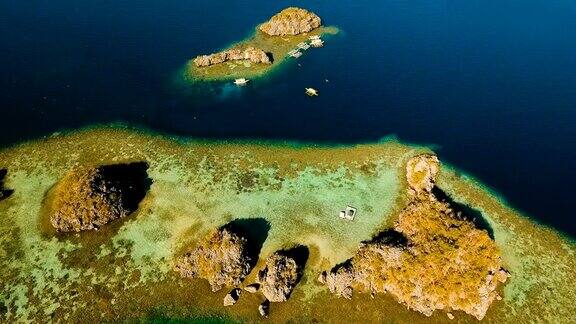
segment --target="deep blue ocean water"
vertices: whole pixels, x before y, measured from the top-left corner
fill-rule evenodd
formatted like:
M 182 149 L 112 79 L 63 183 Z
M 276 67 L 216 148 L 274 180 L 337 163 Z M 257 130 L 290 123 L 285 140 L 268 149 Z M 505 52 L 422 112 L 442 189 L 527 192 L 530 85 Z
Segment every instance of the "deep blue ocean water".
M 272 139 L 346 143 L 373 142 L 394 133 L 400 140 L 418 144 L 436 144 L 440 158 L 471 174 L 500 193 L 512 205 L 536 219 L 576 237 L 573 185 L 576 179 L 576 0 L 553 0 L 273 1 L 152 0 L 45 1 L 0 0 L 0 147 L 64 130 L 96 124 L 120 122 L 172 135 L 212 138 Z M 255 25 L 288 5 L 298 5 L 317 12 L 327 25 L 337 25 L 343 32 L 320 49 L 311 51 L 296 62 L 288 63 L 271 76 L 240 89 L 227 84 L 217 83 L 184 87 L 174 80 L 178 71 L 190 57 L 220 49 L 251 34 Z M 303 87 L 318 87 L 321 96 L 311 99 L 303 95 Z

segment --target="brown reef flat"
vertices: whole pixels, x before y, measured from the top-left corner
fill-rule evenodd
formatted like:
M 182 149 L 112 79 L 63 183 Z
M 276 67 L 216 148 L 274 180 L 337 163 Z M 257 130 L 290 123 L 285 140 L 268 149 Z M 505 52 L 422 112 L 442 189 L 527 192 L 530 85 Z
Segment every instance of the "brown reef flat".
M 267 225 L 257 263 L 243 281 L 247 284 L 257 282 L 258 271 L 266 267 L 266 260 L 277 251 L 301 244 L 309 248 L 309 256 L 300 279 L 287 300 L 270 306 L 269 320 L 275 322 L 383 322 L 444 323 L 451 313 L 455 322 L 477 323 L 483 308 L 474 309 L 471 305 L 485 305 L 467 288 L 480 287 L 478 269 L 462 276 L 465 299 L 450 301 L 440 308 L 437 302 L 446 298 L 445 291 L 423 290 L 421 297 L 431 296 L 430 304 L 416 299 L 400 303 L 404 291 L 369 294 L 354 293 L 351 299 L 339 298 L 317 281 L 318 274 L 356 256 L 359 251 L 375 261 L 379 252 L 398 253 L 393 247 L 400 247 L 400 257 L 410 261 L 429 260 L 441 270 L 441 265 L 448 265 L 456 274 L 474 263 L 481 269 L 493 269 L 494 275 L 485 285 L 490 303 L 482 321 L 504 323 L 547 322 L 571 323 L 576 321 L 573 299 L 576 273 L 576 243 L 524 217 L 476 181 L 446 165 L 432 178 L 433 168 L 419 168 L 414 180 L 435 180 L 431 193 L 437 198 L 433 201 L 419 200 L 420 195 L 410 195 L 406 166 L 411 157 L 432 153 L 429 149 L 407 145 L 393 140 L 375 144 L 345 147 L 297 146 L 250 143 L 181 142 L 128 130 L 104 128 L 72 133 L 26 143 L 0 151 L 0 164 L 9 170 L 4 185 L 14 191 L 10 198 L 0 202 L 0 317 L 6 322 L 86 322 L 173 318 L 236 320 L 251 322 L 262 320 L 259 309 L 263 299 L 262 293 L 242 293 L 239 302 L 225 308 L 223 301 L 229 290 L 212 293 L 209 282 L 203 279 L 181 278 L 172 266 L 181 252 L 200 245 L 203 238 L 215 229 L 237 220 L 264 219 Z M 86 231 L 77 235 L 48 235 L 40 227 L 45 196 L 70 170 L 79 165 L 106 165 L 148 161 L 147 174 L 153 182 L 135 212 L 121 221 L 114 221 L 97 231 Z M 454 289 L 455 276 L 430 273 L 417 262 L 412 270 L 423 279 L 434 278 Z M 338 219 L 338 211 L 349 204 L 358 208 L 356 220 L 348 221 Z M 377 234 L 390 228 L 406 237 L 397 245 Z M 485 227 L 459 216 L 460 209 L 485 221 Z M 504 285 L 498 283 L 501 266 L 511 275 Z M 406 305 L 434 310 L 430 316 L 408 309 Z M 454 263 L 456 253 L 472 263 Z M 479 252 L 472 260 L 467 250 Z M 427 242 L 431 236 L 440 242 L 433 244 Z M 409 251 L 424 253 L 414 257 Z

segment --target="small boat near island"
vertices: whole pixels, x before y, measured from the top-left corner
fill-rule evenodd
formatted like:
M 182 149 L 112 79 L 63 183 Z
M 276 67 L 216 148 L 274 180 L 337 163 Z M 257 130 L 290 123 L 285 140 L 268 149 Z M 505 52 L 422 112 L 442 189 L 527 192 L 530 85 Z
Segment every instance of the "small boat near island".
M 245 78 L 238 78 L 240 79 L 235 79 L 234 84 L 239 86 L 243 86 L 247 84 L 250 80 L 249 80 Z
M 312 88 L 305 88 L 305 92 L 308 96 L 312 97 L 313 96 L 318 96 L 318 91 L 316 89 Z

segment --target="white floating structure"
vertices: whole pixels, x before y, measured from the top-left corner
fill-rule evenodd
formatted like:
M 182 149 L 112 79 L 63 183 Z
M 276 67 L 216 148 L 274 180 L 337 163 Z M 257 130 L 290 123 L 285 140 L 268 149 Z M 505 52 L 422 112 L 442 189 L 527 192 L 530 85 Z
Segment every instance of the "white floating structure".
M 302 56 L 302 53 L 296 50 L 296 51 L 291 54 L 289 55 L 294 58 L 298 58 Z
M 243 78 L 239 78 L 241 79 L 237 79 L 234 81 L 234 85 L 235 84 L 239 86 L 242 86 L 247 84 L 249 81 L 250 80 Z
M 323 47 L 324 45 L 324 41 L 322 41 L 322 40 L 318 38 L 319 39 L 313 39 L 310 44 L 311 44 L 311 46 L 316 48 Z
M 318 35 L 312 35 L 314 36 L 310 36 L 309 39 L 312 40 L 319 40 L 320 38 L 320 36 Z
M 306 50 L 310 48 L 310 45 L 306 44 L 308 43 L 302 42 L 297 45 L 297 46 L 299 49 Z
M 356 208 L 351 206 L 347 206 L 345 210 L 340 211 L 339 217 L 343 219 L 351 221 L 354 220 L 357 210 Z
M 313 96 L 318 96 L 318 91 L 316 89 L 312 88 L 305 88 L 305 92 L 307 95 L 312 97 Z

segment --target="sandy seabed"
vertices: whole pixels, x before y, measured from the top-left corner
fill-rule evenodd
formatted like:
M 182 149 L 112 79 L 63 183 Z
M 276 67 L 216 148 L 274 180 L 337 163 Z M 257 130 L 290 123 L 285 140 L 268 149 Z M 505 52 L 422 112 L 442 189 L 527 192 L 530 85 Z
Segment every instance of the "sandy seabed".
M 311 249 L 303 278 L 288 302 L 272 304 L 270 321 L 291 322 L 448 322 L 444 311 L 428 317 L 407 309 L 388 296 L 355 295 L 351 301 L 330 294 L 315 280 L 320 272 L 351 257 L 362 240 L 367 240 L 393 222 L 395 215 L 406 205 L 404 167 L 410 157 L 430 149 L 404 144 L 392 139 L 380 143 L 352 146 L 323 146 L 282 143 L 212 142 L 173 139 L 133 130 L 103 127 L 64 134 L 22 144 L 0 151 L 0 167 L 9 169 L 5 187 L 15 190 L 11 197 L 0 202 L 0 317 L 8 321 L 86 321 L 132 319 L 162 319 L 171 318 L 226 321 L 260 321 L 257 307 L 264 297 L 245 293 L 234 307 L 224 308 L 221 301 L 228 290 L 212 293 L 206 281 L 181 279 L 171 270 L 172 260 L 184 247 L 193 245 L 210 230 L 236 219 L 261 218 L 271 225 L 257 265 L 245 282 L 251 282 L 267 256 L 279 249 L 301 244 Z M 438 186 L 455 200 L 479 211 L 491 227 L 505 266 L 512 276 L 503 289 L 504 299 L 493 304 L 483 321 L 503 323 L 547 322 L 576 323 L 576 307 L 572 300 L 576 297 L 576 245 L 573 241 L 544 226 L 538 224 L 507 206 L 503 200 L 470 177 L 444 164 Z M 47 224 L 43 205 L 50 188 L 73 166 L 131 162 L 144 161 L 149 163 L 148 175 L 153 182 L 137 212 L 98 231 L 67 235 L 54 235 Z M 338 212 L 347 205 L 357 206 L 359 213 L 353 222 L 338 219 Z M 473 317 L 456 311 L 454 322 L 477 322 Z

